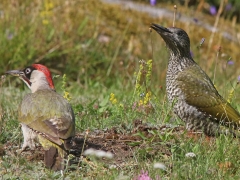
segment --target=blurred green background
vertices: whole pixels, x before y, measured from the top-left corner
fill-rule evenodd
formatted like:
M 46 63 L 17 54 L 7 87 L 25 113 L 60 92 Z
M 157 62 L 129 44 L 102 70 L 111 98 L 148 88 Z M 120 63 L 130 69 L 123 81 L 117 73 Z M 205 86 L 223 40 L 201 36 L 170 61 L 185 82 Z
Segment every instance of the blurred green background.
M 150 59 L 154 59 L 153 70 L 155 85 L 158 80 L 158 86 L 163 84 L 166 69 L 167 59 L 167 54 L 163 42 L 160 37 L 154 33 L 148 33 L 149 24 L 153 22 L 168 26 L 172 26 L 172 18 L 156 17 L 130 10 L 124 10 L 119 6 L 112 4 L 107 4 L 100 1 L 74 0 L 76 1 L 54 0 L 12 1 L 2 0 L 0 4 L 0 58 L 1 74 L 7 70 L 23 68 L 33 63 L 42 63 L 49 67 L 54 74 L 67 74 L 69 83 L 76 83 L 81 87 L 87 87 L 93 83 L 97 82 L 109 87 L 114 83 L 118 83 L 117 79 L 124 87 L 133 81 L 133 73 L 138 67 L 138 61 L 142 59 L 146 60 Z M 200 25 L 195 25 L 192 21 L 186 22 L 180 22 L 176 21 L 176 25 L 186 30 L 190 36 L 192 52 L 196 61 L 211 75 L 211 71 L 214 66 L 215 59 L 218 47 L 222 46 L 221 55 L 219 58 L 219 70 L 221 74 L 225 73 L 226 78 L 232 80 L 237 78 L 236 68 L 239 63 L 237 60 L 240 55 L 238 38 L 239 26 L 236 21 L 239 19 L 238 11 L 239 1 L 229 1 L 224 2 L 226 7 L 230 2 L 231 6 L 230 10 L 224 9 L 217 27 L 222 31 L 215 33 L 211 46 L 207 46 L 211 33 Z M 183 14 L 197 21 L 201 21 L 209 23 L 213 26 L 216 18 L 216 14 L 211 14 L 209 8 L 212 6 L 219 8 L 220 1 L 195 1 L 191 0 L 187 1 L 163 1 L 157 0 L 155 7 L 164 8 L 171 10 L 174 3 L 178 5 L 178 14 Z M 230 32 L 237 42 L 233 42 L 222 38 L 222 32 Z M 230 67 L 226 70 L 226 62 L 231 58 L 234 62 L 234 66 Z M 202 38 L 207 39 L 200 50 L 197 48 Z M 140 3 L 150 6 L 149 1 L 141 0 Z

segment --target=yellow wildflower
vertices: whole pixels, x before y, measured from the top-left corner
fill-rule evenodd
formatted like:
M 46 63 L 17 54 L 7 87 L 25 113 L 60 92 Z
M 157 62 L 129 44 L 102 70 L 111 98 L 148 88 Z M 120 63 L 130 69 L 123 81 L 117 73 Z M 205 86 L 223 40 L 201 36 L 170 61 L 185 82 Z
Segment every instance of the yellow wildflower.
M 49 2 L 45 1 L 45 9 L 48 10 L 52 9 L 54 6 L 55 5 L 51 2 Z
M 109 99 L 112 104 L 116 104 L 117 103 L 117 99 L 115 98 L 115 94 L 113 93 L 110 94 L 110 99 Z
M 64 96 L 63 97 L 69 101 L 71 100 L 71 97 L 69 93 L 70 92 L 64 91 Z
M 141 106 L 144 104 L 143 101 L 144 100 L 139 100 L 138 105 Z
M 144 98 L 144 102 L 143 100 L 144 105 L 148 104 L 149 100 L 150 102 L 151 96 L 151 92 L 147 92 Z
M 40 16 L 42 17 L 42 24 L 46 25 L 49 24 L 49 17 L 52 16 L 53 13 L 52 10 L 54 8 L 54 4 L 51 2 L 47 0 L 45 0 L 44 3 L 44 7 L 43 11 L 40 12 Z
M 148 60 L 147 63 L 147 70 L 146 79 L 147 85 L 149 83 L 151 79 L 152 67 L 152 60 Z
M 71 100 L 71 98 L 70 93 L 66 91 L 66 82 L 67 82 L 66 78 L 66 74 L 64 74 L 62 78 L 62 83 L 63 97 L 69 101 Z
M 42 24 L 46 25 L 50 23 L 49 22 L 47 19 L 43 19 L 42 22 Z

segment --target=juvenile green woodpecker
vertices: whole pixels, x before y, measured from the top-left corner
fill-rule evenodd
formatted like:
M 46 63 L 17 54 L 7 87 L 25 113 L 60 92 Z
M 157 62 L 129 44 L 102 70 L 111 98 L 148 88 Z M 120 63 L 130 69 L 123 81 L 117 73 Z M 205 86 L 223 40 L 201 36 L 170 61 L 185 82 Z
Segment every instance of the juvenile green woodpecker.
M 240 125 L 240 113 L 236 110 L 220 95 L 209 77 L 193 59 L 190 53 L 190 40 L 188 34 L 182 29 L 175 27 L 167 28 L 153 23 L 151 26 L 162 38 L 165 42 L 169 53 L 167 74 L 166 77 L 166 91 L 169 102 L 174 105 L 173 108 L 174 113 L 185 122 L 188 130 L 201 130 L 206 134 L 212 136 L 223 134 L 231 134 L 236 137 L 240 137 L 239 127 Z
M 31 92 L 25 96 L 19 106 L 18 113 L 18 119 L 22 126 L 22 130 L 24 138 L 22 150 L 25 150 L 28 146 L 31 150 L 35 148 L 35 140 L 38 140 L 43 147 L 45 151 L 44 160 L 45 166 L 53 170 L 64 170 L 64 159 L 67 154 L 71 146 L 71 140 L 75 133 L 75 119 L 73 111 L 71 106 L 66 99 L 65 99 L 55 91 L 54 85 L 51 73 L 47 67 L 43 65 L 39 64 L 34 64 L 22 70 L 11 70 L 6 72 L 6 74 L 10 74 L 14 76 L 17 76 L 30 88 Z

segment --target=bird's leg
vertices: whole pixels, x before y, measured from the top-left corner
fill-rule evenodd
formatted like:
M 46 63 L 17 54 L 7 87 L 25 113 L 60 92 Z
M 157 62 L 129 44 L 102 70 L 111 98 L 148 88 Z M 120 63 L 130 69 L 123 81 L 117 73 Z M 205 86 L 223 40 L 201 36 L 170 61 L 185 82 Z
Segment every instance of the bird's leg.
M 28 147 L 32 150 L 34 150 L 36 146 L 35 145 L 35 140 L 37 137 L 36 133 L 26 125 L 24 124 L 20 124 L 22 125 L 22 129 L 24 140 L 22 147 L 22 151 L 23 151 Z

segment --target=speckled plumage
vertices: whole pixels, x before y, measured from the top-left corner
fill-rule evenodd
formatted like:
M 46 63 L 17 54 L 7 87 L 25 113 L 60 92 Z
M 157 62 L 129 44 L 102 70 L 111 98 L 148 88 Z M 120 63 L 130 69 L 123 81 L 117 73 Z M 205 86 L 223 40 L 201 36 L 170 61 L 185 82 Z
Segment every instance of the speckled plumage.
M 201 130 L 208 135 L 215 135 L 221 133 L 226 133 L 230 132 L 235 135 L 236 135 L 235 129 L 240 125 L 240 114 L 225 100 L 221 97 L 208 76 L 196 63 L 192 58 L 190 52 L 190 41 L 187 33 L 183 30 L 175 27 L 167 28 L 152 23 L 151 28 L 158 32 L 166 43 L 170 56 L 169 58 L 166 79 L 166 89 L 169 102 L 174 104 L 173 110 L 176 115 L 186 123 L 187 130 Z

